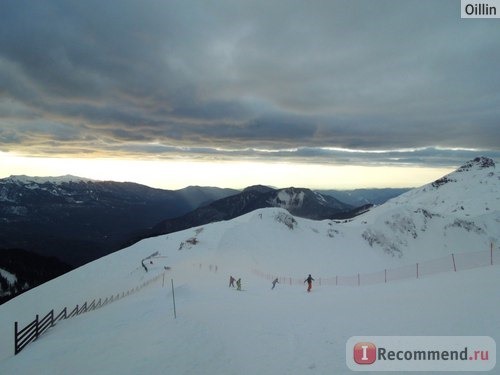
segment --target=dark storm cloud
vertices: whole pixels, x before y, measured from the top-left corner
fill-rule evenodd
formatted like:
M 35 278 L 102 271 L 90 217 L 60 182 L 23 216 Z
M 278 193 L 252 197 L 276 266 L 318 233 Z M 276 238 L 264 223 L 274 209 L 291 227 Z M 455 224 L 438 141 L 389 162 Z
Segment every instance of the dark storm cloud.
M 497 154 L 500 143 L 500 75 L 498 71 L 500 30 L 498 20 L 461 20 L 458 1 L 422 1 L 349 0 L 308 2 L 300 1 L 66 1 L 7 1 L 0 2 L 0 151 L 68 153 L 92 152 L 99 153 L 172 156 L 178 152 L 217 157 L 275 157 L 338 162 L 388 162 L 445 164 L 464 155 L 451 149 L 478 149 Z M 351 149 L 358 153 L 334 151 L 340 148 Z M 389 152 L 375 154 L 374 149 Z

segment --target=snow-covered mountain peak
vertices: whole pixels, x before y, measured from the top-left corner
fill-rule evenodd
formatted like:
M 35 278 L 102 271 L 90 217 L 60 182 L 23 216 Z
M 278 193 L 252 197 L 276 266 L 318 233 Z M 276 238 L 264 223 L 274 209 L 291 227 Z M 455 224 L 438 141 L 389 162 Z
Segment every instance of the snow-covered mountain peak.
M 448 253 L 447 236 L 454 236 L 462 239 L 455 244 L 454 251 L 468 251 L 472 249 L 487 248 L 491 242 L 495 243 L 500 240 L 498 231 L 491 232 L 492 228 L 499 227 L 500 219 L 500 179 L 495 170 L 495 163 L 489 158 L 479 157 L 468 162 L 453 172 L 431 183 L 409 191 L 357 218 L 356 222 L 364 224 L 366 228 L 362 236 L 374 246 L 379 246 L 392 255 L 403 256 L 413 247 L 412 252 L 420 252 L 422 248 L 431 246 L 438 255 Z
M 413 189 L 387 202 L 386 206 L 405 204 L 409 202 L 414 206 L 420 207 L 425 206 L 433 210 L 437 210 L 446 213 L 450 209 L 454 210 L 458 207 L 464 210 L 463 202 L 470 202 L 469 209 L 474 209 L 479 208 L 483 210 L 488 206 L 487 202 L 490 202 L 491 208 L 497 208 L 499 203 L 496 197 L 500 197 L 500 176 L 496 173 L 494 160 L 484 157 L 478 157 L 466 163 L 455 171 L 421 187 Z
M 476 157 L 475 159 L 469 161 L 458 169 L 457 168 L 457 172 L 469 171 L 475 169 L 495 168 L 495 164 L 493 160 L 489 158 L 481 156 L 480 157 Z
M 431 184 L 434 188 L 438 188 L 445 184 L 452 183 L 467 184 L 476 183 L 478 179 L 482 180 L 499 178 L 495 174 L 495 164 L 493 160 L 489 158 L 481 156 L 469 161 L 453 172 L 435 181 Z
M 39 184 L 51 183 L 54 184 L 60 184 L 73 182 L 77 183 L 84 182 L 91 182 L 95 180 L 71 175 L 41 177 L 28 176 L 24 175 L 12 175 L 7 179 L 13 182 L 25 185 L 34 184 L 32 183 Z

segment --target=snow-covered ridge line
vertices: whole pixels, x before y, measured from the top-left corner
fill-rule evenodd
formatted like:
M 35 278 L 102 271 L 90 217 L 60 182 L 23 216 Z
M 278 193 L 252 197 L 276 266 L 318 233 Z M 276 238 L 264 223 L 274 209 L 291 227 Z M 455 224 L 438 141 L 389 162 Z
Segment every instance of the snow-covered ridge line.
M 83 182 L 94 182 L 94 180 L 88 178 L 84 178 L 71 175 L 56 176 L 38 177 L 29 176 L 23 175 L 12 175 L 7 178 L 13 181 L 24 184 L 29 184 L 34 183 L 38 184 L 53 183 L 58 184 L 74 182 L 76 183 Z

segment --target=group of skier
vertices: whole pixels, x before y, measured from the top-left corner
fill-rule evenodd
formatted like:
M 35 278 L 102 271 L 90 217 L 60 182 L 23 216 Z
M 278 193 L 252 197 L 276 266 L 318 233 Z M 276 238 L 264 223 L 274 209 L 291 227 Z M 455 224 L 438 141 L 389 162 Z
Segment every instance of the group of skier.
M 235 287 L 234 283 L 236 280 L 236 284 L 237 290 L 241 290 L 241 278 L 237 278 L 239 279 L 237 281 L 231 274 L 229 281 L 229 287 Z M 308 285 L 307 292 L 310 292 L 312 288 L 312 281 L 314 281 L 314 278 L 313 278 L 310 273 L 307 278 L 304 281 L 305 284 L 307 282 Z M 272 282 L 272 288 L 270 289 L 274 289 L 277 283 L 279 283 L 278 278 L 275 278 Z
M 229 282 L 229 287 L 235 287 L 234 283 L 236 280 L 236 286 L 237 290 L 241 291 L 241 278 L 237 278 L 239 279 L 237 281 L 231 274 Z

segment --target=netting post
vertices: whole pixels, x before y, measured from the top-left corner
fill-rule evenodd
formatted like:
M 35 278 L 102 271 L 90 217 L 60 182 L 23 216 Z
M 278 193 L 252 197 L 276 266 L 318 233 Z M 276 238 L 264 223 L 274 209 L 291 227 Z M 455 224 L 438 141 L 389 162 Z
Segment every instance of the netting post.
M 490 265 L 493 265 L 493 244 L 491 241 L 490 246 Z
M 385 269 L 384 272 L 384 282 L 387 283 L 387 269 Z
M 173 279 L 171 279 L 171 287 L 172 293 L 173 305 L 174 315 L 174 319 L 176 319 L 176 312 L 175 297 L 174 286 Z
M 417 261 L 416 266 L 416 276 L 418 280 L 419 277 L 419 265 Z
M 360 285 L 360 275 L 358 272 L 358 288 Z
M 452 257 L 454 269 L 455 273 L 457 271 L 456 267 L 455 256 L 454 258 L 454 253 L 450 254 L 452 255 Z

